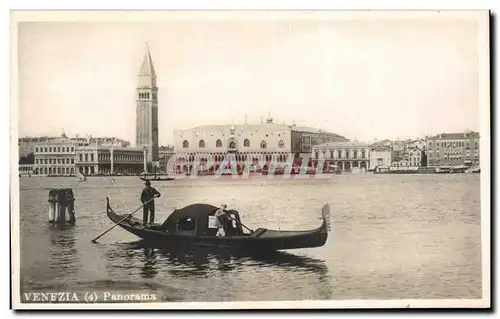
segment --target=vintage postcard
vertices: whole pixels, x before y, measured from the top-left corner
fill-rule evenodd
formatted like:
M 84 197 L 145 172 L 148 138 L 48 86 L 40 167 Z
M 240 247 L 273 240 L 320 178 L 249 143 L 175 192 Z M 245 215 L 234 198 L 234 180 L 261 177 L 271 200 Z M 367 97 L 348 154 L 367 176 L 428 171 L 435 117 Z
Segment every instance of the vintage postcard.
M 489 11 L 186 11 L 116 12 L 12 11 L 11 16 L 11 170 L 12 308 L 17 309 L 257 309 L 318 308 L 490 308 L 490 136 Z

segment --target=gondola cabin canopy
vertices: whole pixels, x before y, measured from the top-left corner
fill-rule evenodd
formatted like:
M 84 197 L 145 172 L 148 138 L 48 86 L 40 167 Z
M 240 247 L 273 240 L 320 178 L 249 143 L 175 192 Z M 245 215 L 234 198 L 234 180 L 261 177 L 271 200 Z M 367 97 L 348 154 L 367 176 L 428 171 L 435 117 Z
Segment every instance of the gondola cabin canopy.
M 195 234 L 199 236 L 214 236 L 217 231 L 215 224 L 215 213 L 220 208 L 209 204 L 198 203 L 190 205 L 178 210 L 175 210 L 166 220 L 163 225 L 163 227 L 166 231 L 171 232 L 191 234 Z M 233 220 L 228 220 L 229 224 L 224 227 L 235 235 L 239 235 L 243 234 L 239 213 L 234 210 L 227 210 L 228 214 Z

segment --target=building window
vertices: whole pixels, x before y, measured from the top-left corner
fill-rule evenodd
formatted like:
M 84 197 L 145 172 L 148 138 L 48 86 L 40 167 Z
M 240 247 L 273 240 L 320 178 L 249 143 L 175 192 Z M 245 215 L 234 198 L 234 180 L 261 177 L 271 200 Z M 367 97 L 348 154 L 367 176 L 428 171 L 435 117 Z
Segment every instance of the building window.
M 222 142 L 219 138 L 216 142 L 216 146 L 217 148 L 222 147 Z
M 244 142 L 244 147 L 250 147 L 250 143 L 249 139 L 245 139 Z
M 475 140 L 474 143 L 474 148 L 477 149 L 478 147 L 478 140 Z
M 285 144 L 284 146 L 284 141 L 282 140 L 281 139 L 278 143 L 278 148 L 284 148 Z
M 90 161 L 93 162 L 94 162 L 94 154 L 90 154 Z
M 88 154 L 85 154 L 85 162 L 88 162 Z
M 36 147 L 35 150 L 35 152 L 38 152 L 38 147 Z
M 429 148 L 432 148 L 432 141 L 429 141 Z
M 183 148 L 188 148 L 189 146 L 189 142 L 186 140 L 184 140 L 183 143 Z
M 260 144 L 260 147 L 263 149 L 267 148 L 267 144 L 263 139 Z
M 232 140 L 229 144 L 229 149 L 235 149 L 236 147 L 236 143 L 233 141 Z
M 342 158 L 341 150 L 337 150 L 337 158 Z
M 357 157 L 357 151 L 353 151 L 353 158 L 356 159 Z
M 199 148 L 205 148 L 205 144 L 204 140 L 200 140 L 199 143 Z
M 61 148 L 59 146 L 57 149 L 57 152 L 61 152 Z

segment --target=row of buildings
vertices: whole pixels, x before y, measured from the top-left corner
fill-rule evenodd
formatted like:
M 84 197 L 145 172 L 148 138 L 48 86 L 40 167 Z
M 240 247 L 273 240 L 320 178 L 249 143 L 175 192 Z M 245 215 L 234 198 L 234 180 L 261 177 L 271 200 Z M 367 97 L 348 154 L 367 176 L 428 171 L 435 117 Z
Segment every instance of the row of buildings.
M 118 139 L 90 138 L 69 138 L 64 135 L 58 138 L 48 138 L 38 142 L 34 142 L 31 147 L 32 151 L 31 156 L 23 156 L 20 161 L 19 169 L 21 174 L 28 174 L 52 176 L 93 175 L 114 175 L 139 174 L 152 169 L 147 160 L 148 148 L 129 147 L 130 142 Z M 160 155 L 166 162 L 166 157 L 173 156 L 173 146 L 160 147 Z
M 167 171 L 167 164 L 170 158 L 175 155 L 174 169 L 180 172 L 192 172 L 194 166 L 201 161 L 210 159 L 213 164 L 208 170 L 213 171 L 218 170 L 221 165 L 228 165 L 227 155 L 232 154 L 239 171 L 245 163 L 259 161 L 260 168 L 264 168 L 272 162 L 279 166 L 291 162 L 300 165 L 304 158 L 308 158 L 310 167 L 315 168 L 320 161 L 327 167 L 332 167 L 342 171 L 351 171 L 357 169 L 373 170 L 378 168 L 399 169 L 422 167 L 467 167 L 479 165 L 479 133 L 470 131 L 459 133 L 445 133 L 417 140 L 397 141 L 385 140 L 370 144 L 350 140 L 340 135 L 326 131 L 309 127 L 300 127 L 295 125 L 275 124 L 270 117 L 266 123 L 212 126 L 201 126 L 184 130 L 174 130 L 174 146 L 159 146 L 159 167 L 151 166 L 148 160 L 148 149 L 133 147 L 127 141 L 114 139 L 69 138 L 65 136 L 44 140 L 33 145 L 33 156 L 24 158 L 33 163 L 20 162 L 20 172 L 38 175 L 103 175 L 113 174 L 124 175 L 155 171 Z
M 218 168 L 226 154 L 235 154 L 237 169 L 242 168 L 245 162 L 257 160 L 263 156 L 268 160 L 263 165 L 270 165 L 272 157 L 274 165 L 285 165 L 292 156 L 294 165 L 301 165 L 304 158 L 309 158 L 308 166 L 315 169 L 319 162 L 326 170 L 332 168 L 343 171 L 387 169 L 394 170 L 416 169 L 421 167 L 440 168 L 462 168 L 479 166 L 479 133 L 470 131 L 462 133 L 444 133 L 415 140 L 397 141 L 384 140 L 372 144 L 349 140 L 337 134 L 317 129 L 292 125 L 274 124 L 270 117 L 265 124 L 253 125 L 202 126 L 174 132 L 176 154 L 183 156 L 175 163 L 177 170 L 190 172 L 194 163 L 204 159 L 199 156 L 215 158 L 214 170 Z

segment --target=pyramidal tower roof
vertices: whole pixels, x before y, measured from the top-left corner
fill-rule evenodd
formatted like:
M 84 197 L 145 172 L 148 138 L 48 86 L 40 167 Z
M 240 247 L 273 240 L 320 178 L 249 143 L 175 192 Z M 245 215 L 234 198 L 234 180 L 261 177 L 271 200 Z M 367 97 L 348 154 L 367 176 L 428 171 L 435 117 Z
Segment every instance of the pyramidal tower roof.
M 146 42 L 146 50 L 141 67 L 139 73 L 140 76 L 151 76 L 156 77 L 156 75 L 151 56 L 150 52 L 149 47 Z

